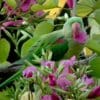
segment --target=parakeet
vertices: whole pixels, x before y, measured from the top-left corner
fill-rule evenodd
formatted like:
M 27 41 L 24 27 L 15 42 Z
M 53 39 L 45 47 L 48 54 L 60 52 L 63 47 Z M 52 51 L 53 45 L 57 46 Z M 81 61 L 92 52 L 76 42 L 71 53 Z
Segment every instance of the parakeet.
M 53 52 L 52 60 L 58 60 L 62 58 L 63 57 L 68 58 L 74 55 L 78 55 L 81 51 L 83 49 L 85 42 L 86 44 L 87 39 L 87 35 L 84 29 L 83 23 L 81 18 L 79 17 L 72 17 L 68 19 L 65 23 L 62 29 L 61 30 L 55 31 L 51 33 L 49 33 L 40 37 L 33 45 L 30 49 L 28 55 L 25 56 L 25 57 L 18 61 L 12 64 L 11 66 L 17 65 L 21 65 L 25 63 L 25 59 L 26 60 L 30 62 L 33 60 L 33 56 L 32 55 L 33 53 L 37 55 L 41 55 L 41 49 L 50 50 Z M 10 79 L 6 80 L 4 83 L 0 84 L 0 88 L 1 87 L 8 83 L 12 81 L 12 78 L 14 81 L 15 77 L 16 77 L 21 74 L 21 70 L 20 72 L 20 74 L 19 71 L 17 73 L 10 77 Z M 10 67 L 9 65 L 8 69 Z

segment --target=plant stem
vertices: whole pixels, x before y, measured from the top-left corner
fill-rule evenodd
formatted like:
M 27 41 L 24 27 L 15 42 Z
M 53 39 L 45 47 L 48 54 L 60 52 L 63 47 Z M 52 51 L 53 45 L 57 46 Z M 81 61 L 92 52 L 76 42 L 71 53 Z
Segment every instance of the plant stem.
M 73 0 L 73 8 L 71 12 L 72 17 L 73 16 L 76 16 L 76 8 L 77 0 Z

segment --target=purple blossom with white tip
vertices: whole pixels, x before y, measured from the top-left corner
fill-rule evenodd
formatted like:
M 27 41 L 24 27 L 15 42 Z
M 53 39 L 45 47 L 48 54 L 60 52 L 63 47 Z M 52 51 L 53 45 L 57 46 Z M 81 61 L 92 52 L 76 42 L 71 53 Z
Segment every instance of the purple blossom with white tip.
M 72 73 L 71 67 L 73 67 L 76 61 L 76 57 L 74 56 L 72 57 L 71 58 L 67 60 L 63 60 L 60 62 L 60 66 L 61 64 L 64 68 L 63 73 L 62 71 L 63 74 L 66 73 L 64 74 L 68 73 Z
M 94 82 L 93 78 L 86 75 L 85 74 L 82 78 L 82 81 L 88 86 L 94 84 Z
M 71 82 L 65 77 L 58 77 L 57 81 L 57 85 L 64 90 L 68 90 L 67 89 L 71 84 Z
M 23 72 L 23 76 L 27 78 L 29 78 L 33 77 L 36 72 L 37 72 L 37 68 L 34 66 L 29 66 L 31 67 L 27 67 Z
M 53 69 L 55 65 L 55 62 L 53 61 L 43 61 L 42 60 L 41 65 L 45 67 L 52 68 Z

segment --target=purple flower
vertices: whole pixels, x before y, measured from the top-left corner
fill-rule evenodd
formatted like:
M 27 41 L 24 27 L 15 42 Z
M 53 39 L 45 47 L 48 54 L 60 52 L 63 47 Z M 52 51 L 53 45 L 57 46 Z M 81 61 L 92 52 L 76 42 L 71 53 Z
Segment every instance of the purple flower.
M 42 17 L 44 15 L 44 11 L 39 11 L 34 14 L 38 17 Z
M 3 27 L 16 26 L 20 26 L 23 22 L 23 20 L 17 20 L 15 21 L 8 21 L 3 23 L 2 25 Z
M 59 96 L 55 93 L 54 93 L 50 95 L 46 95 L 42 97 L 42 100 L 61 100 Z
M 52 68 L 53 70 L 55 63 L 54 61 L 42 61 L 41 64 L 42 66 Z
M 74 56 L 72 57 L 68 60 L 64 60 L 59 63 L 63 66 L 64 66 L 64 69 L 62 73 L 66 73 L 64 74 L 68 73 L 72 73 L 72 71 L 70 67 L 71 67 L 75 64 L 76 60 L 76 57 Z
M 69 8 L 73 8 L 74 6 L 74 0 L 67 0 L 67 3 Z
M 71 84 L 71 82 L 65 77 L 59 77 L 57 80 L 57 85 L 64 90 L 68 90 L 67 89 Z
M 80 43 L 78 44 L 82 44 L 86 43 L 87 39 L 87 35 L 85 31 L 82 30 L 79 23 L 73 23 L 72 26 L 73 37 L 74 41 Z
M 35 66 L 29 66 L 31 67 L 27 67 L 23 72 L 23 75 L 24 77 L 29 78 L 33 77 L 34 74 L 37 70 Z
M 36 0 L 23 0 L 22 4 L 21 5 L 21 9 L 23 12 L 27 12 L 32 4 L 36 4 Z
M 54 74 L 50 74 L 49 77 L 49 82 L 50 86 L 55 86 L 56 84 L 56 78 Z
M 88 96 L 89 99 L 100 97 L 100 86 L 96 86 L 90 93 Z
M 86 75 L 85 74 L 82 78 L 82 81 L 88 86 L 94 84 L 94 82 L 93 78 L 89 77 Z

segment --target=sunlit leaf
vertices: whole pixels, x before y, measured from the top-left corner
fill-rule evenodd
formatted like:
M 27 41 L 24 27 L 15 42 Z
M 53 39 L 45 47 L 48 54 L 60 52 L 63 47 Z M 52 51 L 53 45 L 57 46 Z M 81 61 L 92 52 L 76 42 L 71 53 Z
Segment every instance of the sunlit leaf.
M 51 24 L 49 21 L 44 21 L 40 23 L 39 23 L 36 28 L 34 32 L 36 35 L 40 35 L 48 33 L 52 31 L 54 26 L 52 22 Z
M 9 53 L 10 49 L 10 45 L 8 41 L 6 39 L 2 38 L 1 40 L 0 38 L 0 63 L 5 62 L 7 60 Z
M 61 8 L 55 8 L 47 10 L 45 10 L 45 12 L 49 12 L 49 13 L 46 17 L 46 18 L 50 18 L 55 19 L 61 12 L 64 6 L 67 2 L 67 0 L 59 0 L 58 6 Z
M 12 7 L 14 8 L 18 7 L 17 6 L 16 0 L 6 0 L 7 4 Z
M 93 12 L 93 9 L 95 2 L 94 0 L 80 0 L 77 6 L 77 15 L 83 17 L 84 17 Z
M 96 40 L 90 39 L 89 39 L 86 45 L 86 47 L 87 47 L 97 53 L 100 54 L 100 45 Z
M 91 72 L 91 73 L 93 76 L 98 77 L 100 78 L 100 56 L 95 58 L 90 62 L 91 67 L 89 68 L 94 71 Z
M 90 38 L 91 38 L 99 42 L 100 44 L 100 27 L 99 23 L 96 23 L 98 22 L 94 19 L 98 16 L 94 16 L 94 13 L 88 18 L 89 26 L 91 26 L 90 34 Z
M 36 4 L 32 5 L 31 10 L 35 12 L 41 10 L 51 9 L 57 7 L 58 3 L 58 0 L 46 0 L 42 5 L 40 4 Z
M 46 0 L 46 2 L 42 5 L 47 9 L 49 9 L 57 7 L 58 3 L 58 0 Z
M 43 6 L 39 4 L 34 4 L 33 6 L 32 4 L 31 10 L 35 12 L 41 10 L 45 9 L 44 6 Z
M 99 9 L 95 11 L 94 14 L 94 19 L 98 22 L 96 23 L 100 24 L 100 9 Z

